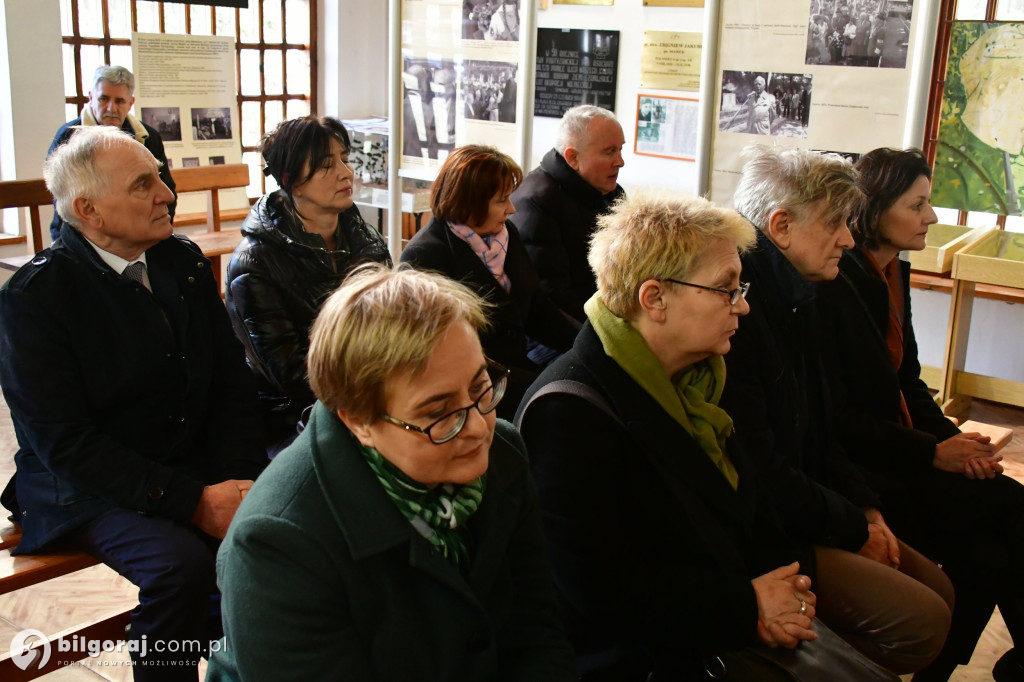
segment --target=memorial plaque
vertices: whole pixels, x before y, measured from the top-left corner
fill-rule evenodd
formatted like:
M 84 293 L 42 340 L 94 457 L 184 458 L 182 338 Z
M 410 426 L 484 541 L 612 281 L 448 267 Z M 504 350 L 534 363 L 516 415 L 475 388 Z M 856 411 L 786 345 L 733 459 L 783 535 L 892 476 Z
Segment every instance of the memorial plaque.
M 567 109 L 582 104 L 593 104 L 610 110 L 614 109 L 616 93 L 619 32 L 602 30 L 541 28 L 537 32 L 537 60 L 535 86 L 535 115 L 560 118 Z

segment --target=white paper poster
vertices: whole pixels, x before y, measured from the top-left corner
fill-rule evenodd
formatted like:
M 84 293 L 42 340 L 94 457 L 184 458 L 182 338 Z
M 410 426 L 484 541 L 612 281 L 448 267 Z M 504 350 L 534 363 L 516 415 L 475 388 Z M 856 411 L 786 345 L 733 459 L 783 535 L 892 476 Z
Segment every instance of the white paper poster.
M 135 107 L 141 119 L 160 133 L 171 169 L 242 162 L 235 78 L 235 43 L 232 37 L 133 33 L 133 66 L 136 82 Z M 249 204 L 244 188 L 221 191 L 221 209 L 248 208 Z M 177 213 L 190 213 L 206 211 L 205 196 L 186 194 L 179 198 Z
M 741 150 L 749 144 L 766 143 L 857 154 L 882 146 L 900 147 L 906 122 L 910 72 L 905 66 L 912 61 L 917 23 L 912 2 L 893 0 L 810 0 L 723 0 L 716 82 L 715 124 L 713 131 L 710 192 L 712 200 L 729 206 L 742 165 Z

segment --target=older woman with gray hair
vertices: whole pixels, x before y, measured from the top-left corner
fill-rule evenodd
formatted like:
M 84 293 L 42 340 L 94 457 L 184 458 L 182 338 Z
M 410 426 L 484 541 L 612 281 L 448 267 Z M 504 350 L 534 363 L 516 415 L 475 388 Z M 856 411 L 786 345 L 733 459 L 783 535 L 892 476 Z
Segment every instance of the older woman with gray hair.
M 820 624 L 812 626 L 817 600 L 811 589 L 814 566 L 811 545 L 792 542 L 781 530 L 734 434 L 732 419 L 718 404 L 725 381 L 724 359 L 741 317 L 749 312 L 738 252 L 754 244 L 754 230 L 736 213 L 686 195 L 639 194 L 621 202 L 600 219 L 589 254 L 599 290 L 586 304 L 587 321 L 571 350 L 541 373 L 520 408 L 520 425 L 531 454 L 563 615 L 583 680 L 793 680 L 768 653 L 772 647 L 798 648 L 789 659 L 817 651 Z M 864 679 L 872 679 L 873 666 L 850 650 Z
M 218 559 L 225 628 L 225 644 L 210 662 L 210 680 L 320 679 L 362 680 L 573 680 L 572 656 L 555 615 L 555 600 L 542 539 L 539 511 L 520 436 L 508 423 L 496 420 L 494 412 L 505 392 L 507 372 L 485 360 L 477 331 L 485 325 L 484 303 L 466 287 L 435 274 L 370 265 L 357 269 L 324 305 L 313 328 L 308 362 L 311 385 L 318 398 L 307 429 L 276 458 L 243 502 Z
M 737 431 L 781 513 L 783 525 L 792 536 L 815 546 L 820 618 L 871 659 L 900 674 L 921 670 L 940 652 L 949 627 L 954 592 L 949 580 L 935 564 L 896 538 L 884 521 L 878 496 L 840 446 L 833 424 L 839 403 L 820 354 L 820 326 L 815 283 L 836 278 L 842 253 L 854 243 L 847 223 L 864 201 L 853 166 L 838 155 L 757 145 L 744 150 L 746 161 L 734 199 L 735 208 L 758 229 L 756 247 L 742 256 L 743 276 L 752 286 L 751 314 L 739 327 L 726 360 L 729 378 L 722 403 L 736 421 Z

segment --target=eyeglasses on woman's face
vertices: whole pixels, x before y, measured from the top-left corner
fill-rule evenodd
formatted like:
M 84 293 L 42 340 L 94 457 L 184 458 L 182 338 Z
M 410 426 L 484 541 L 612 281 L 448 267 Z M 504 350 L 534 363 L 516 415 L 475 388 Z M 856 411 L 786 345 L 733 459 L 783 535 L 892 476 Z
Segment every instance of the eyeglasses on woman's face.
M 739 287 L 733 290 L 729 290 L 701 285 L 669 278 L 666 278 L 660 281 L 665 281 L 700 289 L 720 293 L 728 297 L 730 305 L 734 305 L 738 303 L 740 299 L 745 299 L 750 287 L 750 283 L 744 282 L 740 282 Z
M 438 445 L 446 443 L 457 437 L 467 422 L 469 409 L 475 409 L 483 416 L 495 410 L 505 394 L 510 371 L 494 363 L 488 363 L 486 385 L 474 402 L 470 405 L 453 411 L 441 417 L 429 425 L 422 428 L 383 413 L 380 418 L 389 423 L 403 428 L 408 431 L 414 431 L 427 435 L 431 442 Z

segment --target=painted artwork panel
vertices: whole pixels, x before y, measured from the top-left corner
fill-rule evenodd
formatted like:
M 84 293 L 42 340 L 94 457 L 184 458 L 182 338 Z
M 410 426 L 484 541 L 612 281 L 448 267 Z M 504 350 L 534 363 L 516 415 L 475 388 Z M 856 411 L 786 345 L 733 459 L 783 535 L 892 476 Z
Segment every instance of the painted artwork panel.
M 1009 215 L 1020 215 L 1024 197 L 1024 30 L 1024 23 L 956 22 L 953 27 L 942 107 L 934 173 L 932 203 L 944 207 Z

